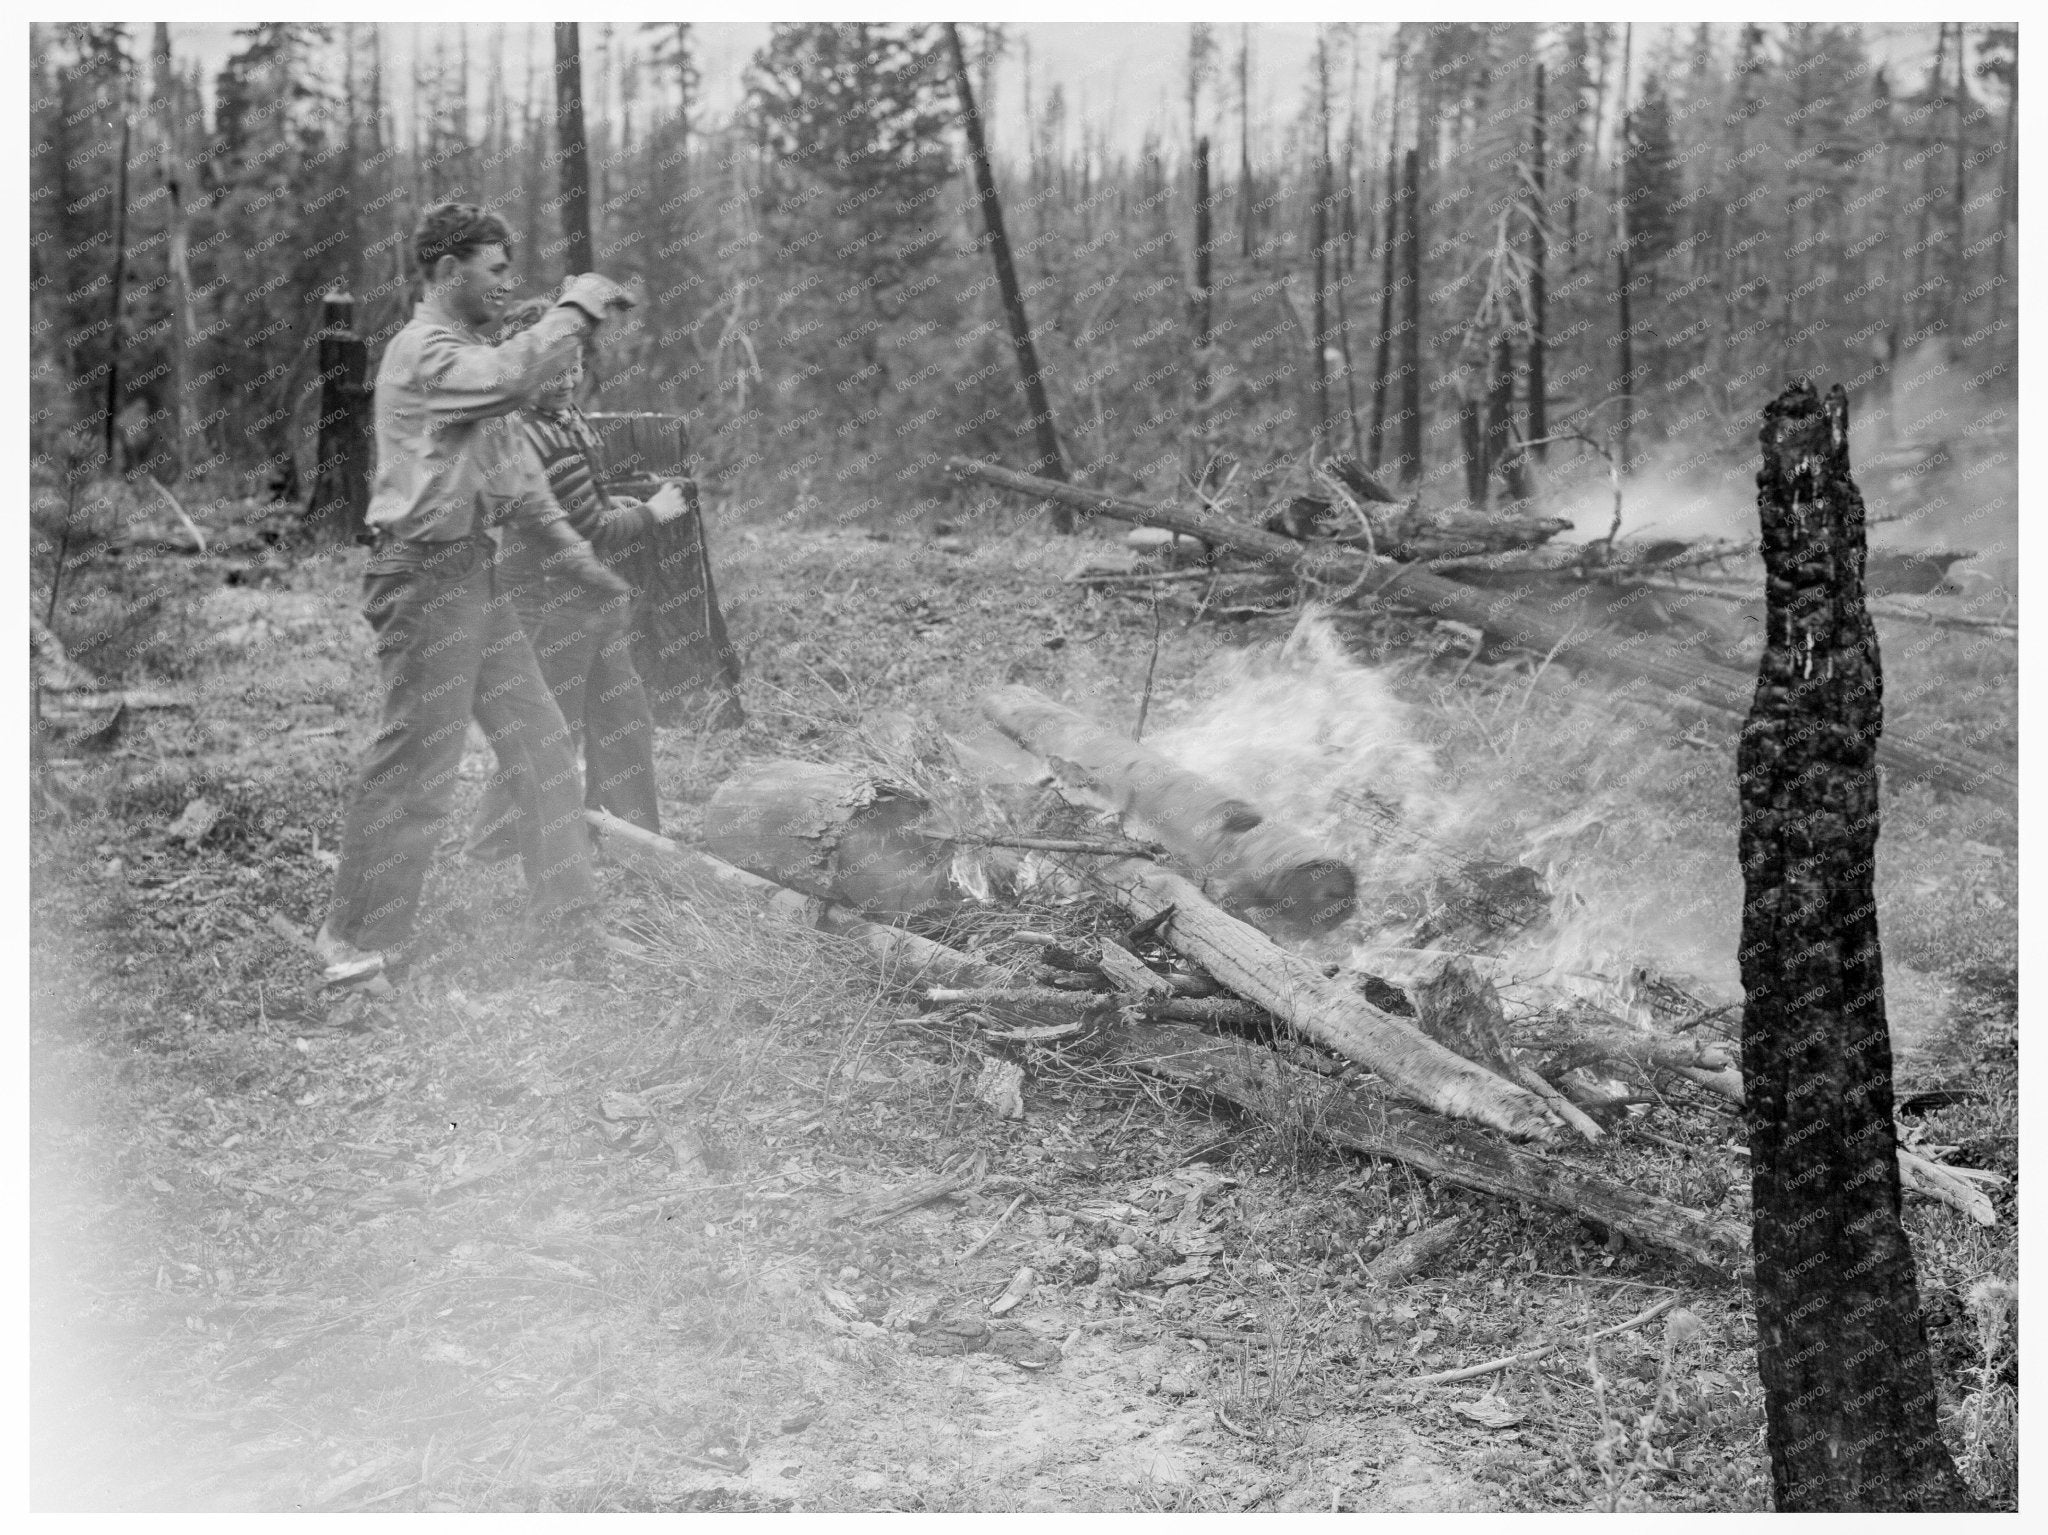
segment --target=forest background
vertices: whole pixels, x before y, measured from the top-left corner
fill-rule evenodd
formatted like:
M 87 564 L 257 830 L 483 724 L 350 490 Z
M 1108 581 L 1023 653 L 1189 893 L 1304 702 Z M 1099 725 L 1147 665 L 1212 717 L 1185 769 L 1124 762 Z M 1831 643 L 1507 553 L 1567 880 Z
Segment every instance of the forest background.
M 1259 27 L 1158 27 L 1179 58 L 1181 126 L 1149 120 L 1134 148 L 1038 78 L 1017 28 L 964 28 L 979 95 L 1005 97 L 992 150 L 1068 470 L 1107 489 L 1166 493 L 1215 462 L 1246 461 L 1249 488 L 1309 453 L 1351 452 L 1441 500 L 1502 498 L 1529 485 L 1488 481 L 1514 439 L 1571 438 L 1538 451 L 1551 492 L 1605 482 L 1604 448 L 1646 475 L 1638 513 L 1666 532 L 1706 531 L 1744 502 L 1755 402 L 1793 372 L 1849 384 L 1866 444 L 2010 429 L 2013 358 L 2016 27 L 1935 23 L 1920 40 L 1828 23 L 1319 25 L 1294 97 L 1254 85 Z M 515 231 L 529 291 L 564 272 L 563 204 L 587 198 L 594 261 L 641 291 L 636 320 L 599 358 L 598 405 L 681 415 L 723 515 L 841 519 L 938 515 L 959 496 L 939 466 L 953 452 L 1028 464 L 1031 432 L 972 183 L 943 28 L 933 25 L 775 24 L 737 82 L 707 88 L 692 24 L 587 25 L 574 75 L 523 26 L 436 28 L 409 39 L 406 89 L 392 83 L 392 25 L 269 23 L 242 28 L 210 82 L 161 25 L 39 25 L 31 29 L 32 449 L 47 482 L 65 441 L 127 473 L 305 494 L 314 464 L 321 298 L 350 291 L 374 361 L 417 297 L 405 240 L 421 207 L 455 197 L 496 207 Z M 587 133 L 588 190 L 558 146 L 572 97 Z M 1409 153 L 1418 178 L 1409 219 L 1397 216 Z

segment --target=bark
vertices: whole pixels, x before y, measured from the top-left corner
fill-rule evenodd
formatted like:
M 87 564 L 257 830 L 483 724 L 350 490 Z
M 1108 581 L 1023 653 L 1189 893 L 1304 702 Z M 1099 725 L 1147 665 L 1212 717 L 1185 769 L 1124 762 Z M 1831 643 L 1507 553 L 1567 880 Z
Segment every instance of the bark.
M 590 172 L 585 126 L 578 22 L 555 22 L 554 27 L 557 148 L 561 158 L 559 189 L 562 205 L 565 270 L 571 275 L 592 271 L 594 266 L 590 216 Z
M 641 855 L 698 886 L 755 901 L 779 917 L 857 940 L 896 977 L 924 982 L 939 981 L 958 986 L 996 985 L 1005 977 L 997 968 L 947 946 L 888 925 L 867 921 L 842 905 L 809 897 L 603 812 L 589 809 L 584 816 L 610 847 L 626 855 Z
M 1543 1205 L 1600 1224 L 1646 1246 L 1678 1255 L 1725 1279 L 1738 1275 L 1746 1255 L 1746 1234 L 1738 1223 L 1716 1219 L 1620 1185 L 1571 1163 L 1503 1143 L 1470 1126 L 1429 1117 L 1401 1105 L 1372 1102 L 1249 1043 L 1204 1035 L 1190 1025 L 1128 1025 L 1119 1037 L 1121 1059 L 1134 1068 L 1282 1123 L 1305 1126 L 1311 1133 L 1338 1147 L 1403 1164 L 1430 1177 L 1501 1198 Z
M 1488 470 L 1480 403 L 1461 381 L 1457 409 L 1460 452 L 1465 473 L 1467 505 L 1475 512 L 1484 513 L 1488 504 Z
M 791 761 L 773 761 L 728 779 L 704 808 L 703 843 L 709 853 L 743 869 L 816 898 L 837 901 L 862 911 L 905 914 L 952 903 L 959 896 L 949 873 L 953 844 L 924 830 L 931 806 L 907 791 L 837 768 Z
M 1313 248 L 1313 333 L 1310 337 L 1315 431 L 1313 449 L 1326 454 L 1330 449 L 1330 397 L 1326 339 L 1329 329 L 1329 211 L 1333 196 L 1333 172 L 1329 143 L 1329 94 L 1327 38 L 1319 35 L 1316 62 L 1319 150 L 1316 166 L 1316 190 L 1311 233 Z
M 1951 337 L 1959 338 L 1968 332 L 1969 324 L 1967 230 L 1967 137 L 1966 110 L 1970 101 L 1967 83 L 1967 65 L 1964 24 L 1959 21 L 1956 25 L 1956 95 L 1953 112 L 1954 132 L 1954 168 L 1952 248 L 1954 268 L 1951 280 L 1954 310 L 1950 328 Z
M 1210 186 L 1209 140 L 1206 136 L 1196 139 L 1194 168 L 1195 218 L 1194 284 L 1190 303 L 1193 313 L 1194 355 L 1189 478 L 1199 483 L 1208 466 L 1207 436 L 1210 389 L 1213 310 L 1211 279 L 1212 212 Z
M 1250 146 L 1249 117 L 1249 74 L 1250 30 L 1248 23 L 1241 25 L 1241 39 L 1238 60 L 1240 107 L 1240 160 L 1239 203 L 1241 231 L 1241 258 L 1248 262 L 1252 260 L 1254 245 L 1254 187 Z
M 1419 162 L 1417 152 L 1411 148 L 1405 155 L 1400 202 L 1401 243 L 1400 276 L 1404 287 L 1400 435 L 1399 480 L 1410 485 L 1419 478 L 1422 466 L 1422 436 L 1420 346 L 1421 323 Z
M 317 539 L 329 542 L 368 542 L 367 513 L 371 453 L 367 405 L 367 347 L 354 327 L 355 301 L 348 293 L 335 291 L 323 299 L 323 323 L 318 342 L 318 360 L 321 384 L 314 485 L 306 516 Z
M 1383 463 L 1384 438 L 1392 359 L 1397 259 L 1400 248 L 1396 237 L 1402 224 L 1400 196 L 1398 192 L 1399 172 L 1397 128 L 1401 74 L 1397 57 L 1394 75 L 1394 102 L 1389 124 L 1389 142 L 1386 178 L 1381 200 L 1385 210 L 1382 240 L 1382 280 L 1371 423 L 1368 447 L 1368 466 L 1377 473 Z
M 1849 471 L 1847 398 L 1838 384 L 1824 402 L 1802 381 L 1767 407 L 1758 498 L 1768 584 L 1766 647 L 1737 758 L 1745 898 L 1740 963 L 1745 994 L 1743 1068 L 1752 1176 L 1758 1346 L 1775 1501 L 1780 1510 L 1922 1510 L 1973 1506 L 1942 1441 L 1912 1252 L 1901 1224 L 1891 1059 L 1873 889 L 1879 818 L 1877 756 L 1883 693 L 1874 626 L 1863 606 L 1864 506 Z
M 165 403 L 167 431 L 171 442 L 171 463 L 166 478 L 173 482 L 183 478 L 190 461 L 186 430 L 189 356 L 194 325 L 191 313 L 188 224 L 184 201 L 182 134 L 177 119 L 174 67 L 167 23 L 158 22 L 153 36 L 153 105 L 156 111 L 161 174 L 167 197 L 166 260 L 170 309 L 169 339 L 170 391 Z
M 1038 450 L 1033 472 L 1058 480 L 1066 479 L 1065 467 L 1004 222 L 982 124 L 970 83 L 968 68 L 957 25 L 949 22 L 946 31 L 955 70 L 955 81 L 973 165 L 977 196 L 990 245 L 1010 336 L 1019 367 Z M 1073 516 L 1064 505 L 1054 505 L 1051 524 L 1057 533 L 1071 533 Z
M 1356 880 L 1352 870 L 1331 851 L 1290 828 L 1268 820 L 1258 808 L 1141 744 L 1122 738 L 1026 686 L 1010 685 L 986 696 L 982 709 L 1003 733 L 1050 763 L 1065 782 L 1105 798 L 1117 811 L 1131 817 L 1217 893 L 1219 901 L 1266 927 L 1298 933 L 1320 933 L 1339 925 L 1355 912 Z
M 1615 452 L 1621 473 L 1629 472 L 1634 386 L 1631 304 L 1631 266 L 1625 182 L 1629 114 L 1627 105 L 1633 25 L 1625 25 L 1619 103 L 1618 152 L 1615 157 L 1614 182 L 1616 229 L 1617 313 L 1617 349 L 1619 409 Z
M 1543 64 L 1536 64 L 1534 75 L 1530 162 L 1531 271 L 1529 281 L 1529 318 L 1530 338 L 1527 365 L 1527 436 L 1538 465 L 1547 461 L 1547 417 L 1547 224 L 1546 73 Z
M 1493 352 L 1493 364 L 1487 397 L 1486 458 L 1489 476 L 1498 473 L 1509 498 L 1519 501 L 1527 496 L 1519 455 L 1513 453 L 1512 422 L 1513 398 L 1513 344 L 1510 335 L 1503 333 L 1496 337 Z
M 119 410 L 123 355 L 126 349 L 125 302 L 129 189 L 129 164 L 132 123 L 127 72 L 124 68 L 120 84 L 122 119 L 115 194 L 111 293 L 109 301 L 110 326 L 107 359 L 105 450 L 108 469 L 112 472 L 121 469 L 117 420 Z
M 1076 871 L 1139 920 L 1154 919 L 1172 909 L 1159 934 L 1160 940 L 1199 965 L 1227 989 L 1284 1019 L 1305 1037 L 1377 1073 L 1387 1091 L 1451 1118 L 1470 1120 L 1519 1138 L 1545 1140 L 1552 1134 L 1540 1101 L 1526 1090 L 1457 1055 L 1400 1018 L 1379 1009 L 1350 988 L 1211 903 L 1191 882 L 1151 864 L 1128 861 Z
M 1253 559 L 1275 571 L 1308 577 L 1339 587 L 1399 601 L 1419 611 L 1482 628 L 1497 640 L 1576 666 L 1630 680 L 1610 697 L 1651 703 L 1679 712 L 1703 711 L 1726 720 L 1739 720 L 1746 711 L 1749 686 L 1739 672 L 1704 661 L 1668 659 L 1627 648 L 1601 633 L 1587 633 L 1537 603 L 1467 585 L 1411 564 L 1399 565 L 1332 542 L 1304 543 L 1198 510 L 1153 504 L 1107 493 L 1038 480 L 978 460 L 949 459 L 950 470 L 1031 497 L 1062 498 L 1077 510 L 1180 532 Z M 1918 742 L 1886 739 L 1878 753 L 1895 784 L 1911 783 L 1979 796 L 2010 808 L 2017 803 L 2017 782 L 2009 770 L 1961 750 L 1938 751 Z

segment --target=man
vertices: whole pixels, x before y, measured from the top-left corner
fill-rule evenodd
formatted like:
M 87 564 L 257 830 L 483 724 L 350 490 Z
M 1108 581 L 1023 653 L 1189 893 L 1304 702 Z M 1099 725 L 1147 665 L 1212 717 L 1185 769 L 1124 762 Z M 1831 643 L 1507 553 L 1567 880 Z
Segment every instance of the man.
M 596 601 L 586 586 L 546 566 L 553 555 L 542 541 L 509 529 L 500 551 L 500 562 L 543 676 L 570 730 L 582 739 L 586 779 L 584 803 L 652 831 L 660 831 L 653 756 L 655 721 L 631 655 L 630 605 L 615 599 Z M 544 467 L 552 495 L 572 526 L 607 563 L 630 556 L 650 530 L 684 515 L 688 507 L 678 487 L 666 484 L 646 502 L 610 494 L 603 488 L 601 452 L 593 431 L 574 403 L 583 370 L 580 355 L 541 389 L 533 406 L 517 418 Z M 516 852 L 517 805 L 512 781 L 501 766 L 478 813 L 478 831 L 466 851 L 474 858 L 491 862 Z M 527 300 L 506 316 L 506 337 L 527 333 L 550 312 L 545 300 Z
M 627 590 L 561 519 L 529 446 L 508 419 L 568 362 L 613 309 L 631 304 L 623 289 L 595 273 L 573 277 L 551 311 L 526 333 L 495 349 L 480 334 L 500 318 L 510 293 L 513 240 L 503 221 L 474 205 L 442 204 L 426 210 L 412 246 L 426 284 L 424 299 L 384 352 L 375 389 L 377 465 L 367 519 L 378 540 L 366 567 L 364 611 L 373 631 L 384 696 L 379 730 L 366 754 L 343 832 L 335 891 L 315 945 L 333 982 L 374 976 L 409 941 L 440 824 L 450 808 L 472 712 L 510 771 L 521 813 L 517 832 L 536 936 L 569 930 L 596 898 L 571 742 L 496 570 L 495 528 L 511 519 L 555 550 L 562 570 L 609 597 Z

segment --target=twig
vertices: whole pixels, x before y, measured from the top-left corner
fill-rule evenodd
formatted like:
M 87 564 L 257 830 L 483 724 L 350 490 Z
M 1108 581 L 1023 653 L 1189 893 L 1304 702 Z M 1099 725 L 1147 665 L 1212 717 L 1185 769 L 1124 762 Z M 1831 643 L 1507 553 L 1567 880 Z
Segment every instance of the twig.
M 175 497 L 153 474 L 145 475 L 149 482 L 167 501 L 193 542 L 196 553 L 203 556 L 208 552 L 203 534 Z
M 956 1263 L 963 1263 L 978 1255 L 997 1234 L 1010 1217 L 1030 1196 L 1028 1192 L 1020 1192 L 984 1235 L 960 1253 L 956 1259 Z
M 968 845 L 1002 847 L 1051 852 L 1156 859 L 1167 851 L 1158 844 L 1131 839 L 1098 839 L 1056 838 L 987 834 L 962 834 L 952 839 Z M 1057 942 L 1048 936 L 1047 942 Z
M 1572 1103 L 1530 1066 L 1518 1063 L 1515 1072 L 1515 1079 L 1535 1093 L 1561 1118 L 1589 1142 L 1597 1143 L 1605 1138 L 1605 1131 L 1576 1105 Z
M 1217 572 L 1205 568 L 1160 572 L 1084 572 L 1068 578 L 1068 584 L 1097 585 L 1125 585 L 1154 584 L 1202 579 Z
M 1590 1343 L 1638 1328 L 1674 1307 L 1678 1298 L 1675 1293 L 1659 1301 L 1629 1320 L 1591 1333 L 1557 1340 L 1534 1348 L 1475 1365 L 1432 1374 L 1371 1382 L 1367 1387 L 1404 1387 L 1443 1384 L 1474 1378 L 1546 1357 L 1572 1342 Z
M 1140 708 L 1133 736 L 1134 743 L 1142 740 L 1152 694 L 1154 678 L 1160 645 L 1161 631 L 1161 611 L 1159 606 L 1157 590 L 1155 586 L 1152 590 L 1152 622 L 1151 645 Z

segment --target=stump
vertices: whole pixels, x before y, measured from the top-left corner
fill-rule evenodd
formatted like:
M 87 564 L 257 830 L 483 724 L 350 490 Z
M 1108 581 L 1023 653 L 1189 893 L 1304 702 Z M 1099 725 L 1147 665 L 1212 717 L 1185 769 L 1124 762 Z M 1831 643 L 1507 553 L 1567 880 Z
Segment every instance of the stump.
M 1969 1508 L 1972 1502 L 1942 1442 L 1912 1253 L 1901 1224 L 1891 1058 L 1872 877 L 1879 822 L 1877 750 L 1882 721 L 1882 677 L 1874 627 L 1864 605 L 1865 507 L 1849 472 L 1847 396 L 1838 384 L 1823 402 L 1803 380 L 1766 407 L 1758 497 L 1767 580 L 1766 647 L 1737 755 L 1745 897 L 1739 963 L 1746 996 L 1741 1047 L 1752 1174 L 1758 1346 L 1775 1501 L 1780 1510 L 1920 1510 Z

